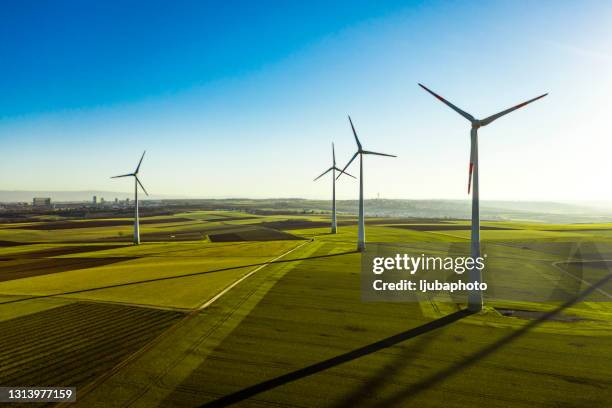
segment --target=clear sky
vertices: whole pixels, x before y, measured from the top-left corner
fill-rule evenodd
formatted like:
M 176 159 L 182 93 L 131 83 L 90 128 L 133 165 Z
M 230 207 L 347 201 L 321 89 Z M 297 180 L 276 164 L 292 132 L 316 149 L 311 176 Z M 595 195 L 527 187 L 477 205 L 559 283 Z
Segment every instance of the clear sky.
M 110 180 L 109 176 L 132 171 L 143 149 L 147 149 L 141 179 L 151 193 L 198 197 L 286 197 L 329 198 L 331 179 L 311 180 L 331 164 L 330 143 L 335 140 L 339 165 L 343 165 L 355 149 L 346 114 L 351 114 L 365 148 L 399 155 L 397 159 L 365 157 L 365 197 L 404 198 L 466 198 L 469 145 L 469 123 L 416 86 L 420 81 L 473 115 L 484 117 L 547 91 L 551 95 L 480 130 L 481 196 L 485 199 L 538 200 L 612 200 L 612 147 L 612 3 L 597 1 L 482 2 L 338 1 L 216 1 L 147 2 L 13 1 L 0 5 L 0 190 L 94 190 L 131 191 L 132 185 L 128 179 Z M 357 198 L 357 182 L 339 179 L 339 198 Z

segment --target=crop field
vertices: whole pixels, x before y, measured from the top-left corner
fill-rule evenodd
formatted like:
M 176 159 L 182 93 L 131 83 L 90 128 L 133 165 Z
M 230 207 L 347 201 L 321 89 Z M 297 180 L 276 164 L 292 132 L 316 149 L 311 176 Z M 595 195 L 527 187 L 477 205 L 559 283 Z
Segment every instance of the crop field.
M 98 375 L 107 371 L 146 344 L 183 316 L 182 313 L 135 307 L 74 302 L 70 304 L 0 322 L 0 338 L 4 346 L 0 356 L 2 369 L 0 373 L 0 383 L 4 386 L 17 384 L 25 386 L 34 386 L 42 384 L 52 384 L 60 386 L 77 386 L 85 385 Z
M 500 316 L 472 317 L 461 315 L 458 309 L 449 312 L 450 319 L 439 318 L 440 329 L 434 330 L 428 327 L 431 322 L 420 304 L 363 304 L 353 295 L 359 289 L 350 272 L 338 266 L 356 261 L 355 255 L 333 255 L 334 246 L 323 244 L 312 256 L 333 256 L 303 262 L 282 279 L 235 330 L 166 399 L 164 406 L 190 406 L 194 400 L 221 403 L 238 402 L 255 407 L 273 402 L 298 406 L 306 400 L 312 406 L 405 406 L 410 402 L 418 406 L 526 406 L 531 405 L 602 406 L 609 398 L 611 356 L 606 354 L 612 345 L 610 336 L 554 335 L 555 329 L 564 329 L 560 323 L 543 327 L 534 326 L 531 331 L 512 336 L 524 327 L 522 321 L 512 322 L 517 326 L 500 329 L 493 326 L 508 319 Z M 592 329 L 589 324 L 578 324 L 575 331 Z M 557 396 L 561 390 L 572 399 L 563 401 Z M 486 381 L 486 390 L 479 386 Z
M 489 256 L 485 273 L 501 288 L 542 297 L 541 302 L 491 296 L 482 314 L 465 313 L 463 304 L 442 295 L 420 295 L 415 303 L 362 302 L 360 285 L 361 255 L 355 251 L 356 218 L 340 216 L 338 234 L 330 235 L 327 215 L 260 215 L 221 211 L 195 211 L 141 219 L 141 246 L 131 245 L 132 224 L 129 219 L 35 220 L 0 225 L 0 385 L 78 386 L 76 407 L 101 407 L 296 406 L 546 407 L 604 407 L 612 398 L 612 224 L 552 224 L 500 221 L 482 223 L 483 252 Z M 368 218 L 365 236 L 370 243 L 399 244 L 417 254 L 462 254 L 469 243 L 469 222 L 458 220 Z

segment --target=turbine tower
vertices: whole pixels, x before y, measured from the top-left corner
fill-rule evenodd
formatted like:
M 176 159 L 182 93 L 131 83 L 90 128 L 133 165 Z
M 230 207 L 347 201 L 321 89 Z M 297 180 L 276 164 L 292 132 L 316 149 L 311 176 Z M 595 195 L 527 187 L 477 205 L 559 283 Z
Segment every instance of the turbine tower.
M 339 178 L 346 169 L 359 154 L 360 160 L 360 175 L 359 179 L 360 181 L 359 206 L 358 229 L 358 239 L 357 250 L 361 252 L 365 250 L 365 232 L 364 209 L 363 186 L 363 155 L 374 155 L 390 157 L 398 157 L 393 155 L 387 154 L 364 150 L 359 140 L 350 116 L 348 116 L 351 127 L 357 146 L 357 151 L 342 170 L 342 171 L 337 178 Z
M 140 181 L 138 177 L 139 170 L 144 157 L 146 151 L 144 151 L 138 164 L 135 171 L 132 173 L 111 177 L 111 178 L 134 177 L 135 183 L 135 194 L 134 203 L 135 207 L 134 230 L 134 245 L 140 245 L 139 222 L 138 194 L 138 187 L 139 185 L 148 197 L 148 193 Z
M 331 234 L 336 234 L 337 232 L 336 204 L 336 171 L 343 173 L 351 177 L 356 178 L 351 175 L 336 167 L 336 163 L 334 145 L 332 142 L 332 166 L 317 177 L 313 181 L 317 180 L 332 170 L 332 213 Z
M 472 197 L 472 214 L 471 237 L 471 256 L 474 258 L 480 257 L 480 229 L 479 206 L 479 176 L 478 153 L 478 129 L 491 123 L 497 119 L 511 112 L 529 104 L 548 95 L 547 93 L 534 98 L 481 120 L 475 118 L 470 114 L 460 109 L 423 85 L 419 83 L 422 88 L 448 106 L 466 119 L 470 121 L 471 125 L 471 130 L 470 134 L 471 146 L 468 185 L 468 194 L 470 194 L 471 186 L 473 182 Z M 483 306 L 483 299 L 482 292 L 477 289 L 468 293 L 468 310 L 476 312 L 481 310 Z M 473 267 L 469 272 L 469 278 L 470 282 L 481 282 L 481 271 Z

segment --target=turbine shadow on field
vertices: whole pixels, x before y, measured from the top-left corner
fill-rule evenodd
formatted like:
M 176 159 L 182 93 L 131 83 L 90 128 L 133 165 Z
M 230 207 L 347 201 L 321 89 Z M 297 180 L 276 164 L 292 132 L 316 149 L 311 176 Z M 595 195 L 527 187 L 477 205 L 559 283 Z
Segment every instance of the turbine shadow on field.
M 478 351 L 458 362 L 414 384 L 409 386 L 404 390 L 397 394 L 379 402 L 379 406 L 395 406 L 400 403 L 404 405 L 411 399 L 441 382 L 482 360 L 501 348 L 518 339 L 537 326 L 550 319 L 567 308 L 572 306 L 585 298 L 600 287 L 609 282 L 612 278 L 612 274 L 609 274 L 571 299 L 527 324 L 513 333 Z
M 316 259 L 333 257 L 357 253 L 357 251 L 347 251 L 343 252 L 299 258 L 283 259 L 273 261 L 222 268 L 213 270 L 196 272 L 165 277 L 155 278 L 109 285 L 51 294 L 30 296 L 23 298 L 0 302 L 0 306 L 2 305 L 22 302 L 30 300 L 75 294 L 107 289 L 130 286 L 135 285 L 170 280 L 202 275 L 222 272 L 239 269 L 255 267 L 275 264 L 306 261 Z M 0 296 L 7 296 L 7 294 L 0 294 Z
M 247 399 L 261 393 L 300 379 L 320 372 L 376 352 L 448 325 L 453 323 L 472 314 L 472 312 L 465 310 L 461 310 L 451 314 L 376 342 L 326 360 L 314 364 L 269 380 L 259 383 L 205 404 L 201 405 L 201 408 L 219 407 L 223 407 L 231 405 Z
M 369 380 L 364 383 L 359 385 L 357 390 L 347 395 L 332 407 L 336 408 L 351 408 L 357 406 L 363 405 L 368 398 L 374 395 L 385 386 L 394 375 L 409 365 L 420 356 L 431 343 L 431 340 L 443 332 L 439 330 L 435 330 L 429 335 L 424 335 L 416 339 L 419 341 L 411 342 L 397 355 L 393 356 L 393 360 L 388 362 L 378 370 Z

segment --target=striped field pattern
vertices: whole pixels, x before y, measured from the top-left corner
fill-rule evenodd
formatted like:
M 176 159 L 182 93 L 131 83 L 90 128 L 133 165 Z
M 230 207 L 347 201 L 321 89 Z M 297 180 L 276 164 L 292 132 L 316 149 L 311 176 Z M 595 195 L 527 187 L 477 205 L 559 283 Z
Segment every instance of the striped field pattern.
M 94 380 L 103 373 L 111 369 L 125 358 L 142 347 L 182 317 L 182 313 L 128 306 L 79 302 L 0 322 L 0 386 L 82 386 Z

